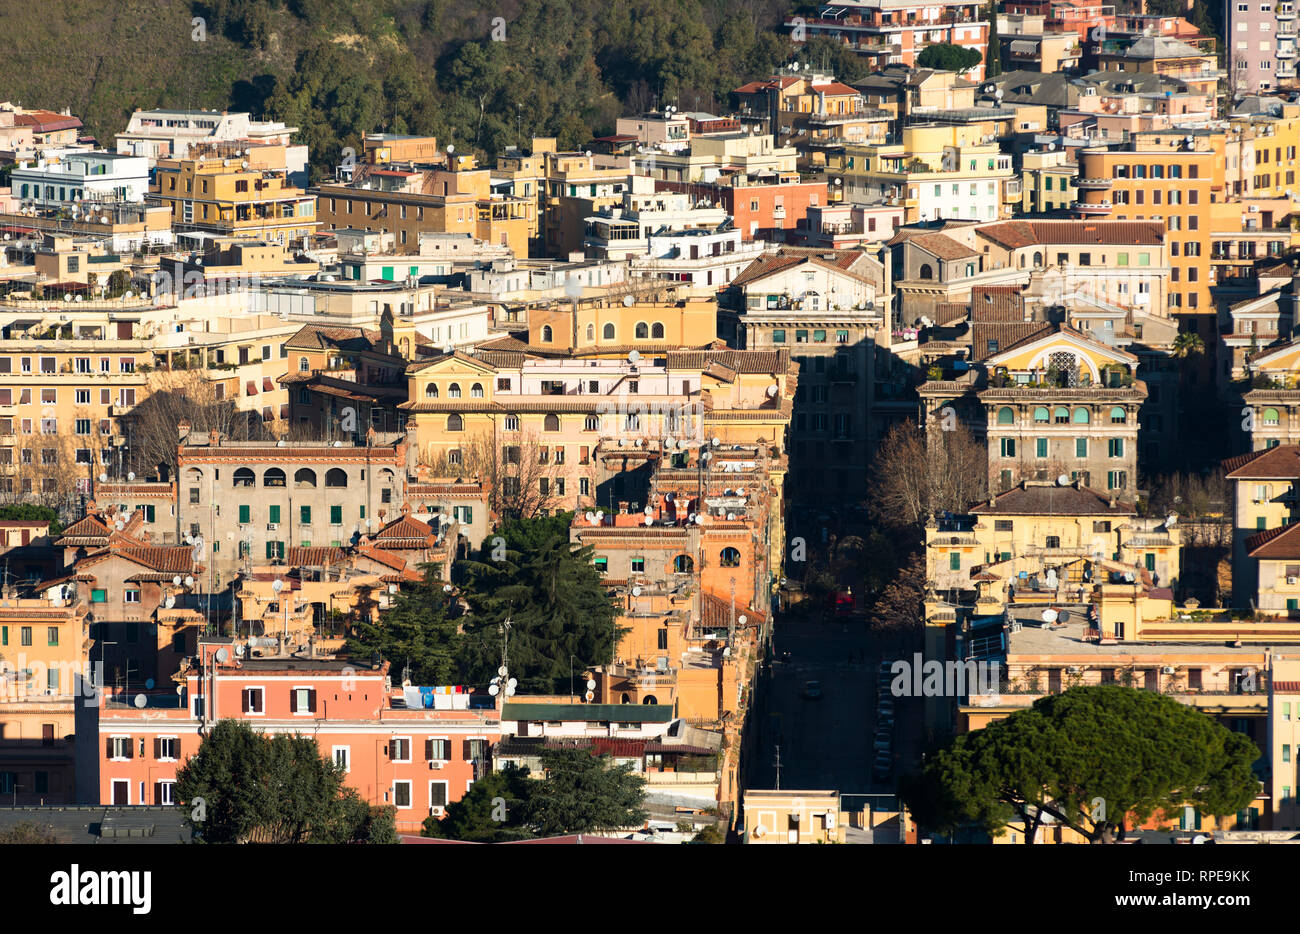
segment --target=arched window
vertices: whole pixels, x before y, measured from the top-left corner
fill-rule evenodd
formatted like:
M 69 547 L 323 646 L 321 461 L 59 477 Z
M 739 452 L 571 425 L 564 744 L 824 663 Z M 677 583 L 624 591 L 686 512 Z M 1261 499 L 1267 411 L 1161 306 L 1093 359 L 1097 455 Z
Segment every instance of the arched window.
M 255 484 L 255 476 L 254 471 L 248 468 L 238 468 L 233 475 L 233 485 L 236 487 L 253 487 Z
M 458 383 L 450 384 L 448 392 L 449 398 L 461 398 L 461 390 Z
M 649 330 L 648 325 L 644 322 L 638 322 L 635 326 L 635 339 L 648 339 L 649 335 Z
M 657 705 L 658 703 L 657 698 L 653 695 L 647 695 L 643 701 L 643 705 Z
M 543 430 L 549 432 L 558 432 L 560 429 L 560 418 L 556 415 L 552 413 L 546 415 L 544 419 Z
M 1034 421 L 1037 423 L 1046 423 L 1050 421 L 1049 410 L 1045 407 L 1036 407 L 1034 410 Z
M 1125 411 L 1123 407 L 1116 406 L 1111 409 L 1110 418 L 1111 424 L 1125 424 L 1127 419 Z
M 1033 255 L 1033 264 L 1036 269 L 1043 266 L 1043 252 L 1035 252 Z
M 1059 424 L 1068 424 L 1070 420 L 1070 414 L 1068 408 L 1061 406 L 1055 408 L 1053 416 L 1053 422 Z
M 589 431 L 599 431 L 600 427 L 600 419 L 598 415 L 589 415 L 585 417 L 584 426 L 584 430 Z
M 484 390 L 482 384 L 476 383 L 471 386 L 471 398 L 484 398 Z
M 1079 407 L 1073 410 L 1072 421 L 1077 424 L 1090 424 L 1090 413 L 1088 409 L 1083 407 Z
M 628 413 L 625 418 L 625 430 L 634 431 L 640 429 L 640 424 L 639 415 L 636 413 Z
M 541 342 L 553 342 L 553 334 L 552 327 L 548 325 L 544 325 L 541 329 Z
M 720 563 L 722 567 L 736 567 L 740 566 L 740 552 L 736 549 L 732 547 L 727 547 L 722 550 L 720 554 Z
M 189 468 L 186 472 L 186 481 L 190 483 L 201 483 L 203 479 L 203 474 L 201 470 L 197 468 Z
M 674 559 L 674 573 L 689 573 L 693 571 L 693 559 L 690 555 L 684 554 L 679 554 Z
M 615 327 L 612 323 L 608 323 L 603 326 L 602 337 L 605 340 L 614 340 L 616 335 Z
M 629 695 L 625 692 L 621 694 L 621 699 L 620 703 L 626 705 L 631 703 L 631 699 Z
M 463 430 L 463 417 L 454 413 L 448 416 L 446 430 L 450 432 L 458 432 Z
M 284 470 L 277 468 L 269 468 L 264 472 L 263 479 L 263 487 L 286 487 L 286 476 Z
M 504 430 L 512 432 L 519 432 L 520 422 L 518 415 L 506 415 L 504 422 Z
M 1273 408 L 1266 408 L 1263 412 L 1263 424 L 1268 425 L 1275 426 L 1279 424 L 1279 414 L 1277 409 Z
M 665 330 L 663 324 L 659 322 L 654 322 L 651 328 L 651 339 L 663 339 L 665 336 Z
M 1011 425 L 1015 423 L 1015 411 L 1010 407 L 1003 407 L 998 411 L 997 423 L 1001 425 Z
M 332 468 L 326 472 L 325 483 L 325 488 L 346 488 L 348 485 L 348 479 L 346 471 L 340 468 Z
M 309 372 L 310 368 L 309 359 L 306 357 L 300 357 L 298 363 L 299 372 Z
M 433 383 L 431 383 L 426 386 L 426 398 L 439 398 L 439 391 L 437 385 Z
M 933 278 L 933 271 L 930 264 L 921 264 L 919 272 L 919 279 L 928 280 Z
M 586 340 L 589 342 L 594 341 L 595 337 L 595 333 L 594 324 L 589 323 L 586 327 Z
M 294 481 L 295 487 L 315 489 L 317 483 L 317 476 L 314 470 L 307 468 L 301 468 L 295 472 Z

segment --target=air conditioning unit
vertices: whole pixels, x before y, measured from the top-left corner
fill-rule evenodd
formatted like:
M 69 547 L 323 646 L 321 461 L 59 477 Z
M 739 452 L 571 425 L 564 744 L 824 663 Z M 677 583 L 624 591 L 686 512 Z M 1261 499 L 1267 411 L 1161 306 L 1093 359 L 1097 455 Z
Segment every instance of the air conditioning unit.
M 1290 585 L 1295 585 L 1297 582 L 1297 577 L 1291 576 L 1286 578 L 1287 584 Z
M 275 531 L 279 528 L 277 524 L 271 523 L 266 526 L 266 531 Z
M 1177 669 L 1172 666 L 1167 666 L 1162 668 L 1162 673 L 1168 675 L 1172 675 L 1176 674 Z
M 429 765 L 431 770 L 442 770 L 446 764 L 442 761 L 430 760 Z

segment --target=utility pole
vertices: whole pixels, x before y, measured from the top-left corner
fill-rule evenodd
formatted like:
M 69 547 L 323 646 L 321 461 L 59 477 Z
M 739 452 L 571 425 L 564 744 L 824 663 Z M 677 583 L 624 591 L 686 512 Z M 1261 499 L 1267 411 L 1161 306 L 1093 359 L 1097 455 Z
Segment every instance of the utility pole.
M 781 745 L 775 745 L 775 755 L 776 779 L 775 784 L 778 791 L 780 790 L 781 760 L 780 753 Z

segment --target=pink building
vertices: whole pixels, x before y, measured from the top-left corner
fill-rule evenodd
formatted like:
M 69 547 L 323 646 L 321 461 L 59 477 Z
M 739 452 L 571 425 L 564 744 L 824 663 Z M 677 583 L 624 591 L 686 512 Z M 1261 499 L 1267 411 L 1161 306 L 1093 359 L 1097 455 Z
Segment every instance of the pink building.
M 1292 0 L 1225 0 L 1226 56 L 1229 86 L 1239 93 L 1256 93 L 1294 86 L 1296 75 L 1296 3 Z

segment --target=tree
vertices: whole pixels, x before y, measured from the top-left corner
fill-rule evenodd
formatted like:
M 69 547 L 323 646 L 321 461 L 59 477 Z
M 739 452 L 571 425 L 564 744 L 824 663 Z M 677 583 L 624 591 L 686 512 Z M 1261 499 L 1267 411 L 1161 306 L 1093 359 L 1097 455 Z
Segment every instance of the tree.
M 977 65 L 983 60 L 983 56 L 979 51 L 950 43 L 935 43 L 925 47 L 916 58 L 917 67 L 948 71 L 963 72 Z
M 929 435 L 912 422 L 900 422 L 891 427 L 877 450 L 873 462 L 872 507 L 879 521 L 896 529 L 920 530 L 930 514 L 946 511 L 962 512 L 985 497 L 987 489 L 987 457 L 985 448 L 976 441 L 969 430 L 958 425 L 951 431 L 940 430 L 938 424 Z
M 564 692 L 570 680 L 570 654 L 582 665 L 607 664 L 612 658 L 616 636 L 616 609 L 593 562 L 591 546 L 577 547 L 568 540 L 568 521 L 552 517 L 518 521 L 503 527 L 503 534 L 489 536 L 474 560 L 458 564 L 470 612 L 464 621 L 464 636 L 458 657 L 463 678 L 472 683 L 487 683 L 501 663 L 502 625 L 509 618 L 509 663 L 512 675 L 519 679 L 520 691 Z
M 1031 707 L 959 738 L 927 758 L 920 774 L 902 783 L 906 804 L 923 827 L 949 832 L 972 826 L 997 836 L 1011 820 L 1020 819 L 1029 844 L 1047 815 L 1096 844 L 1122 837 L 1130 824 L 1189 805 L 1213 815 L 1231 814 L 1253 801 L 1261 785 L 1251 770 L 1260 750 L 1248 737 L 1228 730 L 1200 711 L 1157 693 L 1112 685 L 1078 687 L 1040 699 Z
M 50 525 L 50 536 L 56 536 L 60 535 L 64 527 L 56 510 L 50 507 L 26 503 L 0 505 L 0 519 L 9 520 L 38 521 L 48 521 Z
M 1177 359 L 1184 360 L 1194 356 L 1199 356 L 1204 352 L 1205 346 L 1203 339 L 1194 332 L 1183 332 L 1178 334 L 1173 343 L 1172 354 Z
M 986 9 L 986 15 L 990 23 L 987 49 L 985 79 L 997 78 L 1002 72 L 1000 36 L 998 30 L 998 3 L 993 0 Z
M 478 842 L 493 843 L 527 838 L 533 835 L 526 822 L 532 791 L 541 784 L 530 776 L 527 769 L 519 769 L 511 765 L 500 771 L 491 773 L 476 781 L 464 797 L 448 806 L 444 818 L 428 817 L 423 824 L 423 836 Z
M 539 836 L 621 829 L 641 825 L 646 817 L 643 805 L 645 779 L 634 772 L 629 764 L 611 766 L 608 755 L 595 756 L 589 748 L 545 748 L 541 755 L 546 777 L 528 798 L 527 819 Z
M 59 842 L 51 828 L 32 821 L 24 821 L 4 830 L 0 830 L 0 845 L 14 844 L 19 845 L 48 844 L 55 844 Z
M 197 841 L 209 843 L 312 843 L 396 842 L 392 808 L 371 808 L 354 790 L 343 786 L 343 768 L 322 757 L 315 739 L 298 735 L 278 734 L 270 738 L 253 730 L 247 723 L 222 719 L 204 739 L 198 752 L 177 771 L 176 793 Z
M 353 620 L 345 651 L 354 657 L 367 659 L 376 657 L 390 661 L 396 671 L 409 665 L 412 683 L 424 685 L 440 685 L 456 683 L 459 673 L 456 660 L 460 637 L 458 624 L 451 616 L 448 596 L 443 590 L 443 582 L 437 579 L 431 566 L 425 565 L 425 578 L 418 584 L 404 589 L 391 607 L 375 621 L 368 612 Z
M 883 643 L 902 652 L 921 648 L 924 623 L 924 598 L 926 578 L 926 564 L 924 551 L 916 551 L 906 560 L 894 579 L 883 590 L 872 609 L 873 632 Z
M 482 479 L 488 487 L 488 508 L 501 519 L 532 519 L 546 515 L 554 510 L 559 501 L 556 479 L 564 474 L 564 467 L 553 463 L 549 456 L 543 459 L 543 451 L 549 452 L 549 447 L 540 444 L 535 434 L 529 432 L 511 444 L 497 445 L 491 433 L 485 432 L 470 439 L 459 448 L 459 460 L 454 464 L 446 454 L 420 461 L 436 476 L 472 476 Z

